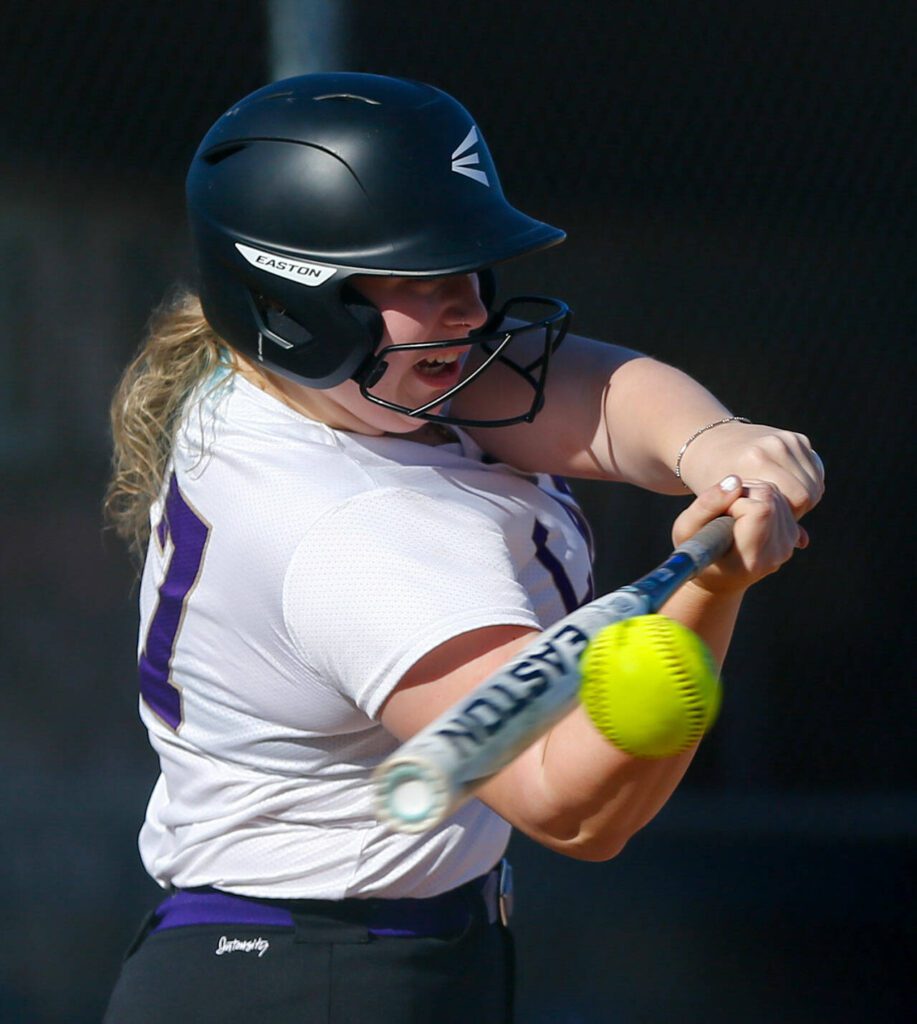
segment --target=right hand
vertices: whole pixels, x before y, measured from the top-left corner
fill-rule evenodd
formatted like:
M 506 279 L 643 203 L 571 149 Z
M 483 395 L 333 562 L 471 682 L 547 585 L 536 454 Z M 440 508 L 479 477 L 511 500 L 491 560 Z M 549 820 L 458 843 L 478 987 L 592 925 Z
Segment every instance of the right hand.
M 731 515 L 735 520 L 733 545 L 724 556 L 694 579 L 693 584 L 712 593 L 742 592 L 766 576 L 775 572 L 792 557 L 795 550 L 807 548 L 809 541 L 808 534 L 795 520 L 790 504 L 773 483 L 759 479 L 741 479 L 736 475 L 729 475 L 718 484 L 703 491 L 676 519 L 672 535 L 676 546 L 693 536 L 704 524 L 723 514 Z

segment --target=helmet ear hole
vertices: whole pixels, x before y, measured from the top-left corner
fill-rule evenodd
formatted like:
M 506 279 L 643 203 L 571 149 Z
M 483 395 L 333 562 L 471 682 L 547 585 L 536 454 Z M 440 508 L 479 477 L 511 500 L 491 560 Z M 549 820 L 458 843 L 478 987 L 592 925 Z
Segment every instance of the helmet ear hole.
M 313 335 L 305 327 L 292 317 L 275 301 L 259 293 L 248 292 L 247 296 L 255 324 L 261 337 L 268 339 L 281 349 L 286 350 L 300 349 L 313 341 Z M 259 360 L 263 356 L 259 348 Z
M 282 310 L 267 305 L 263 312 L 263 318 L 270 332 L 275 336 L 286 341 L 290 346 L 295 348 L 306 344 L 313 340 L 313 335 L 304 327 Z

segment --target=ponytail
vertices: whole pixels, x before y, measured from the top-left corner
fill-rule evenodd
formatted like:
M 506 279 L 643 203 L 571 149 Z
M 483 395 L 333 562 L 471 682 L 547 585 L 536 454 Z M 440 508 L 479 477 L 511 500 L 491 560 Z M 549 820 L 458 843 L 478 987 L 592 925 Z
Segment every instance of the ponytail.
M 104 506 L 105 515 L 119 537 L 126 541 L 132 553 L 142 560 L 150 530 L 149 509 L 161 492 L 183 406 L 194 388 L 213 373 L 220 361 L 222 343 L 205 319 L 197 296 L 183 289 L 164 303 L 152 316 L 142 347 L 122 376 L 111 403 L 111 422 L 113 438 L 112 475 L 106 491 Z

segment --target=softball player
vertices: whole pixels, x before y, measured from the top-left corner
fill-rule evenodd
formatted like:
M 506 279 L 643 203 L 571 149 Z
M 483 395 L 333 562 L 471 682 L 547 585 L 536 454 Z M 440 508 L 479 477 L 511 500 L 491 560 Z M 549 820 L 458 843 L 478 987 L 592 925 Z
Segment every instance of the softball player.
M 139 839 L 142 862 L 165 891 L 126 957 L 106 1018 L 109 1022 L 429 1022 L 511 1020 L 512 986 L 508 873 L 502 859 L 512 826 L 562 854 L 589 859 L 610 858 L 665 803 L 692 756 L 639 762 L 615 750 L 575 711 L 443 825 L 424 835 L 389 834 L 374 820 L 371 770 L 406 739 L 592 593 L 589 530 L 560 473 L 620 480 L 675 493 L 686 484 L 701 494 L 675 523 L 676 541 L 723 511 L 737 517 L 734 551 L 672 600 L 665 610 L 699 632 L 722 659 L 744 591 L 807 542 L 796 520 L 821 497 L 822 468 L 802 436 L 739 421 L 689 377 L 637 354 L 566 335 L 570 312 L 562 301 L 537 297 L 495 305 L 494 265 L 560 242 L 564 233 L 517 211 L 505 199 L 484 139 L 464 107 L 431 86 L 377 76 L 337 74 L 298 77 L 270 85 L 241 101 L 215 123 L 192 160 L 187 195 L 200 284 L 162 309 L 112 403 L 116 461 L 107 507 L 122 536 L 146 550 L 140 597 L 140 712 L 162 766 Z

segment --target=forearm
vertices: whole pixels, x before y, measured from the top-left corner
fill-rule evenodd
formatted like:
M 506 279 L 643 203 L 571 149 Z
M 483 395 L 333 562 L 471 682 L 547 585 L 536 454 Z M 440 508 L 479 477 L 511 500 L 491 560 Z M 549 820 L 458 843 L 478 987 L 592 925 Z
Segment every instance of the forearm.
M 530 763 L 521 766 L 529 780 L 525 790 L 518 791 L 511 822 L 531 838 L 554 851 L 576 859 L 599 861 L 615 857 L 630 838 L 654 817 L 674 792 L 693 758 L 696 746 L 677 756 L 653 760 L 636 758 L 619 750 L 598 732 L 580 705 L 522 757 Z
M 630 838 L 656 816 L 680 783 L 695 753 L 696 745 L 678 756 L 651 760 L 631 757 L 611 745 L 592 724 L 583 708 L 579 707 L 550 731 L 537 747 L 527 768 L 537 782 L 529 791 L 531 820 L 518 825 L 533 838 L 558 851 L 577 858 L 601 860 L 614 856 Z M 683 623 L 703 638 L 718 665 L 724 661 L 742 599 L 741 592 L 714 594 L 688 583 L 664 606 L 663 613 Z
M 742 592 L 734 593 L 712 594 L 692 582 L 687 584 L 674 594 L 662 608 L 661 613 L 682 623 L 700 636 L 705 642 L 718 666 L 723 665 L 734 630 L 743 597 Z
M 547 472 L 578 478 L 622 481 L 665 494 L 699 493 L 730 473 L 771 482 L 786 496 L 797 520 L 816 504 L 824 491 L 824 470 L 805 435 L 768 425 L 725 420 L 732 415 L 728 408 L 697 381 L 675 368 L 633 351 L 579 337 L 568 337 L 553 360 L 544 407 L 532 423 L 472 431 L 479 444 L 493 456 L 526 471 Z M 480 379 L 486 386 L 476 393 L 477 405 L 463 411 L 482 416 L 520 403 L 520 397 L 506 398 L 521 385 L 518 377 L 501 367 Z M 679 455 L 686 443 L 680 466 L 681 481 L 674 474 Z
M 818 503 L 824 491 L 824 468 L 806 436 L 793 431 L 739 420 L 699 383 L 673 367 L 644 358 L 623 363 L 609 380 L 603 403 L 602 435 L 595 440 L 595 456 L 608 478 L 624 480 L 650 490 L 673 494 L 700 493 L 728 475 L 773 483 L 787 500 L 796 520 Z
M 606 859 L 616 854 L 632 835 L 652 819 L 676 788 L 693 757 L 694 749 L 672 758 L 649 760 L 632 758 L 605 741 L 591 724 L 583 707 L 578 707 L 545 736 L 522 769 L 536 784 L 525 790 L 527 804 L 512 806 L 518 826 L 542 843 L 571 856 L 587 859 Z M 694 535 L 705 522 L 727 512 L 735 519 L 732 548 L 721 559 L 675 593 L 663 607 L 661 612 L 690 628 L 705 641 L 718 665 L 723 665 L 743 598 L 749 587 L 781 567 L 799 544 L 799 529 L 786 502 L 770 484 L 743 486 L 737 478 L 725 478 L 718 486 L 708 489 L 680 514 L 673 528 L 673 541 L 677 544 Z M 511 785 L 503 799 L 514 791 Z
M 712 394 L 683 372 L 627 348 L 570 335 L 552 359 L 543 408 L 532 423 L 502 428 L 472 428 L 470 432 L 489 453 L 522 469 L 558 473 L 575 477 L 626 481 L 665 493 L 679 493 L 684 490 L 673 475 L 674 460 L 683 441 L 700 427 L 729 413 Z M 526 395 L 519 376 L 497 365 L 478 381 L 473 392 L 459 394 L 453 402 L 453 411 L 460 415 L 481 417 L 523 406 Z
M 679 370 L 649 358 L 640 358 L 622 365 L 609 380 L 603 396 L 602 428 L 592 443 L 595 456 L 609 478 L 625 481 L 653 491 L 673 494 L 686 493 L 686 486 L 676 478 L 674 471 L 679 452 L 685 441 L 703 427 L 730 416 L 731 412 L 703 386 Z M 693 490 L 699 490 L 715 482 L 715 478 L 701 480 L 691 480 Z M 732 423 L 715 428 L 727 432 L 734 430 Z M 702 442 L 699 436 L 693 444 Z

